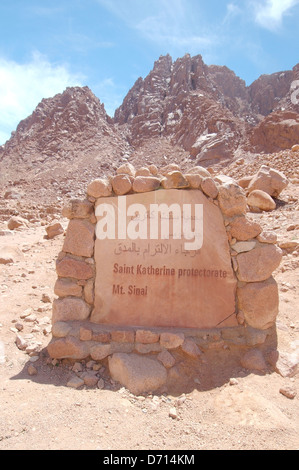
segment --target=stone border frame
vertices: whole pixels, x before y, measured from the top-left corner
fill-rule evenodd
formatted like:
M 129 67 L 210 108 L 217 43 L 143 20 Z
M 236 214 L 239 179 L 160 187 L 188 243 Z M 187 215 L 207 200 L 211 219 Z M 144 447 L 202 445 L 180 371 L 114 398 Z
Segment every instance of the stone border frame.
M 282 258 L 282 251 L 276 244 L 276 234 L 272 232 L 264 232 L 259 224 L 247 217 L 247 201 L 245 192 L 234 180 L 224 175 L 219 175 L 213 178 L 209 171 L 199 166 L 190 169 L 185 175 L 176 164 L 171 164 L 159 170 L 153 165 L 136 170 L 131 164 L 127 163 L 117 169 L 114 177 L 96 179 L 88 185 L 86 200 L 73 199 L 63 209 L 62 215 L 68 218 L 69 222 L 62 250 L 56 262 L 57 280 L 53 292 L 59 297 L 53 301 L 52 330 L 52 339 L 48 346 L 49 356 L 56 359 L 70 358 L 76 360 L 82 360 L 90 357 L 94 360 L 102 360 L 116 352 L 134 352 L 142 354 L 158 354 L 158 359 L 167 367 L 171 367 L 172 359 L 166 354 L 169 349 L 180 348 L 192 357 L 200 355 L 202 350 L 236 346 L 250 347 L 264 343 L 273 334 L 279 305 L 278 286 L 271 274 L 278 268 Z M 95 274 L 94 250 L 96 219 L 94 211 L 97 199 L 108 196 L 115 197 L 128 194 L 155 191 L 161 189 L 199 190 L 221 210 L 230 248 L 232 266 L 237 280 L 236 299 L 236 314 L 239 326 L 228 328 L 215 328 L 211 330 L 117 327 L 92 323 L 88 320 L 93 309 Z

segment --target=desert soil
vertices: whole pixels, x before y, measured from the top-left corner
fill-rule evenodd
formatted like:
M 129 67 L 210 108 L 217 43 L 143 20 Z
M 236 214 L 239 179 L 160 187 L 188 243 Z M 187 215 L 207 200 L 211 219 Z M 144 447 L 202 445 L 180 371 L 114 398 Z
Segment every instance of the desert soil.
M 188 383 L 181 383 L 179 388 L 159 395 L 134 396 L 125 388 L 111 381 L 104 366 L 100 370 L 102 388 L 83 386 L 75 388 L 69 386 L 69 382 L 76 374 L 78 367 L 69 361 L 52 361 L 47 354 L 47 346 L 51 339 L 51 303 L 54 298 L 53 287 L 56 280 L 55 261 L 63 243 L 63 234 L 51 240 L 44 238 L 46 228 L 37 223 L 0 237 L 0 248 L 14 247 L 14 263 L 0 265 L 0 404 L 1 408 L 0 431 L 0 450 L 7 450 L 185 450 L 294 450 L 299 448 L 298 376 L 289 377 L 271 369 L 264 373 L 243 369 L 238 361 L 219 360 L 216 368 L 210 361 L 204 375 L 190 373 Z M 298 276 L 299 272 L 299 249 L 284 254 L 282 264 L 275 273 L 280 293 L 280 310 L 277 320 L 277 337 L 279 354 L 298 355 L 299 335 L 298 307 L 299 303 Z M 283 201 L 274 212 L 263 214 L 253 214 L 266 228 L 276 230 L 280 239 L 298 240 L 298 186 L 290 185 L 283 193 Z M 17 334 L 39 348 L 30 355 L 16 346 Z M 282 389 L 291 390 L 291 397 L 282 393 Z M 16 248 L 22 253 L 18 259 Z M 62 219 L 65 228 L 68 220 Z

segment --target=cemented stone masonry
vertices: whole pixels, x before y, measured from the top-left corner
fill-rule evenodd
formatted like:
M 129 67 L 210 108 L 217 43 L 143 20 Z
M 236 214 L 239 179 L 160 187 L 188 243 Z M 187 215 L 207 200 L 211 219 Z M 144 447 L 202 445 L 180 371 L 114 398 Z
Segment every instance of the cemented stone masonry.
M 232 345 L 251 346 L 263 343 L 269 335 L 273 334 L 279 305 L 278 288 L 272 274 L 278 267 L 282 258 L 282 252 L 276 244 L 276 235 L 272 232 L 263 232 L 261 226 L 247 215 L 247 203 L 245 191 L 234 180 L 221 175 L 213 178 L 205 168 L 199 167 L 192 168 L 184 175 L 177 165 L 173 164 L 159 170 L 153 165 L 136 170 L 128 163 L 118 168 L 115 175 L 107 179 L 99 178 L 89 184 L 85 200 L 71 200 L 63 210 L 63 215 L 70 219 L 62 249 L 56 262 L 57 278 L 54 291 L 57 296 L 53 303 L 52 330 L 52 339 L 48 347 L 50 356 L 57 359 L 70 358 L 79 360 L 89 357 L 99 361 L 116 352 L 147 354 L 154 354 L 167 364 L 172 364 L 169 354 L 172 348 L 181 348 L 186 354 L 198 356 L 206 348 L 226 348 Z M 232 267 L 237 281 L 235 313 L 239 326 L 232 328 L 220 328 L 199 331 L 195 330 L 181 331 L 166 329 L 109 327 L 90 322 L 94 304 L 94 287 L 96 270 L 101 268 L 95 265 L 94 252 L 96 219 L 94 211 L 97 200 L 102 197 L 116 197 L 120 195 L 164 190 L 177 189 L 184 191 L 191 189 L 200 191 L 221 211 L 230 249 Z

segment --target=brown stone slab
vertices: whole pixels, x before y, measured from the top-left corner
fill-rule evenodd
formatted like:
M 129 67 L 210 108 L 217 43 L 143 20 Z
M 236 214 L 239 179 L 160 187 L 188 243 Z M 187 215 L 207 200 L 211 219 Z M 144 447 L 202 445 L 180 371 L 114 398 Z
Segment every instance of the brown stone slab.
M 119 198 L 101 198 L 96 204 L 114 204 L 116 226 L 115 239 L 96 239 L 95 246 L 96 278 L 95 283 L 95 306 L 90 320 L 95 323 L 129 326 L 154 327 L 212 328 L 237 325 L 235 310 L 236 279 L 232 270 L 230 253 L 222 215 L 218 207 L 212 203 L 199 190 L 160 190 L 153 192 L 123 196 Z M 175 238 L 170 221 L 170 237 L 163 240 L 159 229 L 157 239 L 150 238 L 150 226 L 153 217 L 152 204 L 177 204 L 176 209 L 180 209 L 181 222 L 189 218 L 183 211 L 184 205 L 190 205 L 193 219 L 195 215 L 195 204 L 202 205 L 203 213 L 203 243 L 201 248 L 196 250 L 186 249 L 186 238 Z M 123 227 L 118 232 L 118 210 L 121 206 L 124 211 L 124 201 L 127 209 L 133 204 L 142 204 L 147 210 L 145 220 L 139 215 L 140 224 L 147 224 L 146 238 L 133 240 L 127 237 Z M 132 217 L 127 217 L 127 225 L 132 221 Z M 104 213 L 96 218 L 103 221 Z M 174 212 L 173 217 L 179 216 L 179 212 Z M 119 233 L 124 237 L 120 240 Z

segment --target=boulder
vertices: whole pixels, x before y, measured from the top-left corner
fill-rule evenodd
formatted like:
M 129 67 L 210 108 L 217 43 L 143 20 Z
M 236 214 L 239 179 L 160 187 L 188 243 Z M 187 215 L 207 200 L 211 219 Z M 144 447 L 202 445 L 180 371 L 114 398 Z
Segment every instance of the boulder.
M 164 178 L 163 178 L 161 182 L 161 186 L 165 189 L 177 189 L 188 188 L 189 184 L 187 180 L 180 171 L 173 171 L 171 172 L 166 174 Z
M 153 191 L 159 188 L 160 184 L 160 179 L 156 177 L 152 176 L 137 176 L 134 181 L 133 184 L 133 188 L 134 192 L 141 193 L 151 191 Z
M 270 195 L 264 191 L 260 190 L 253 190 L 248 196 L 247 201 L 248 205 L 252 211 L 256 210 L 256 209 L 264 211 L 271 211 L 275 209 L 276 205 L 274 201 Z
M 108 180 L 103 178 L 100 178 L 93 181 L 88 185 L 87 190 L 87 194 L 90 196 L 95 198 L 104 197 L 110 196 L 112 193 L 112 188 L 111 184 Z
M 258 172 L 252 179 L 248 187 L 248 192 L 250 193 L 255 190 L 260 190 L 265 192 L 273 197 L 278 197 L 282 191 L 286 188 L 289 182 L 286 176 L 281 172 L 265 165 L 262 165 Z
M 116 195 L 124 195 L 128 193 L 132 190 L 132 186 L 134 179 L 129 175 L 124 174 L 120 174 L 112 178 L 111 182 L 113 190 Z
M 115 353 L 108 359 L 109 365 L 109 370 L 112 378 L 120 383 L 128 389 L 132 394 L 139 395 L 143 393 L 155 391 L 165 384 L 167 379 L 167 372 L 164 366 L 157 360 L 135 354 Z
M 119 167 L 116 171 L 117 174 L 126 174 L 130 176 L 135 177 L 135 175 L 136 171 L 134 166 L 132 164 L 128 163 L 125 163 Z

